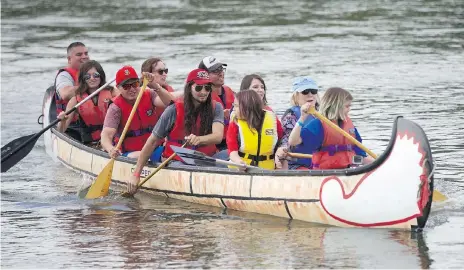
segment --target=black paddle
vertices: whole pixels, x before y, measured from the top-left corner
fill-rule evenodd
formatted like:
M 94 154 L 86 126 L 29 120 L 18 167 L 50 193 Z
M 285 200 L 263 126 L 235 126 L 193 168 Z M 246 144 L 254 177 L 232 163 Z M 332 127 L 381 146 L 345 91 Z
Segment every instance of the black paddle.
M 18 138 L 10 142 L 1 148 L 1 173 L 6 172 L 24 158 L 32 149 L 40 136 L 44 133 L 49 129 L 54 126 L 62 120 L 57 119 L 39 132 L 34 134 L 29 135 Z M 73 112 L 80 106 L 87 101 L 104 89 L 111 83 L 115 80 L 113 79 L 105 84 L 90 95 L 77 104 L 70 110 L 65 113 L 67 116 Z
M 266 169 L 258 167 L 236 163 L 231 161 L 226 161 L 218 159 L 213 158 L 205 155 L 204 153 L 186 148 L 174 146 L 170 146 L 172 149 L 185 164 L 195 166 L 207 166 L 214 167 L 218 165 L 234 166 L 243 168 L 248 171 L 253 170 L 257 170 L 262 171 Z

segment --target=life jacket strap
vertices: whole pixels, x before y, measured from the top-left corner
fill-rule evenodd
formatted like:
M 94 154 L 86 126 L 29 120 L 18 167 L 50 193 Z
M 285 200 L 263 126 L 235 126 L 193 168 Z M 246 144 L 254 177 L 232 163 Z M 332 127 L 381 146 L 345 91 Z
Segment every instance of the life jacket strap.
M 136 130 L 132 130 L 128 131 L 127 130 L 126 137 L 135 137 L 143 135 L 147 133 L 153 132 L 152 131 L 154 127 L 153 126 L 149 126 L 149 127 L 141 129 Z M 119 136 L 117 137 L 120 137 L 120 134 L 118 134 Z
M 275 158 L 275 154 L 267 155 L 260 155 L 257 159 L 257 155 L 247 154 L 240 151 L 238 151 L 238 155 L 243 158 L 248 159 L 250 159 L 254 161 L 263 162 L 261 161 L 271 160 Z
M 336 155 L 335 154 L 335 153 L 343 151 L 354 151 L 354 146 L 350 144 L 351 145 L 329 145 L 321 147 L 320 150 L 322 152 L 328 152 L 330 156 Z

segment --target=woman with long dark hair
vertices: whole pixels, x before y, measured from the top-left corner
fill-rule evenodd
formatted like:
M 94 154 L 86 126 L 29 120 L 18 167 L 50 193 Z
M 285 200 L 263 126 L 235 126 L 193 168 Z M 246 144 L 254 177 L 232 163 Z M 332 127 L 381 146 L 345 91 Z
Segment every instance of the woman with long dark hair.
M 234 103 L 234 107 L 235 115 L 229 126 L 226 140 L 231 161 L 242 164 L 246 164 L 272 170 L 275 169 L 274 159 L 276 150 L 283 133 L 282 127 L 280 122 L 273 112 L 264 109 L 263 99 L 253 90 L 245 90 L 237 93 Z
M 102 128 L 106 113 L 108 109 L 109 103 L 112 97 L 117 95 L 117 91 L 114 91 L 113 87 L 109 86 L 100 92 L 90 100 L 81 105 L 78 109 L 67 116 L 65 116 L 65 112 L 61 112 L 57 117 L 62 120 L 58 125 L 58 130 L 64 133 L 74 118 L 78 118 L 78 122 L 80 126 L 80 138 L 82 143 L 94 143 L 99 141 Z M 66 111 L 70 110 L 77 104 L 102 86 L 106 83 L 106 75 L 101 65 L 96 60 L 91 60 L 82 64 L 79 71 L 78 82 L 78 88 L 76 89 L 75 96 L 70 99 L 67 105 Z

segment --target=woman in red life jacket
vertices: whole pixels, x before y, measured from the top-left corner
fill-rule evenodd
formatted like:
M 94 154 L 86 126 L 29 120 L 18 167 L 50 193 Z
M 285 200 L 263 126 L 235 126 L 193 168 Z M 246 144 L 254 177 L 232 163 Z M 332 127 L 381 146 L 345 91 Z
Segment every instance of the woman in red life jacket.
M 133 192 L 140 180 L 140 174 L 150 155 L 153 151 L 160 140 L 167 137 L 165 149 L 163 153 L 164 159 L 170 156 L 174 153 L 170 145 L 180 146 L 186 143 L 188 148 L 205 153 L 206 155 L 211 156 L 217 152 L 216 144 L 222 140 L 224 127 L 224 116 L 222 104 L 213 100 L 211 96 L 212 88 L 211 81 L 207 71 L 202 69 L 196 69 L 189 72 L 184 89 L 184 96 L 182 100 L 177 100 L 166 108 L 144 146 L 139 156 L 135 170 L 129 181 L 128 191 Z M 176 156 L 169 166 L 174 166 L 180 163 L 179 158 Z
M 320 120 L 316 118 L 303 126 L 300 132 L 294 128 L 289 137 L 289 145 L 296 145 L 299 140 L 305 142 L 305 149 L 313 153 L 312 164 L 313 169 L 317 170 L 324 169 L 340 169 L 347 168 L 360 163 L 358 159 L 362 159 L 362 164 L 367 164 L 373 161 L 372 157 L 367 157 L 366 153 L 358 147 L 353 144 L 339 132 L 329 126 Z M 320 113 L 362 143 L 361 137 L 348 115 L 350 110 L 353 97 L 349 92 L 341 88 L 335 87 L 328 89 L 321 99 Z M 301 107 L 301 113 L 306 115 L 311 105 L 308 102 Z
M 116 72 L 116 84 L 121 94 L 113 99 L 113 103 L 109 107 L 104 123 L 101 138 L 101 142 L 103 149 L 109 153 L 110 157 L 115 158 L 120 155 L 132 158 L 137 158 L 143 146 L 150 135 L 159 118 L 156 112 L 159 109 L 164 109 L 174 98 L 169 92 L 158 84 L 153 84 L 154 89 L 147 88 L 143 93 L 135 114 L 130 124 L 128 131 L 125 136 L 121 149 L 115 148 L 127 122 L 139 93 L 141 90 L 139 78 L 133 67 L 129 66 L 124 66 Z M 144 72 L 143 76 L 147 78 L 150 83 L 154 80 L 153 74 Z M 159 156 L 155 151 L 152 161 L 159 162 Z
M 236 94 L 236 97 L 234 102 L 235 116 L 230 123 L 227 135 L 227 145 L 230 156 L 230 160 L 237 163 L 252 165 L 271 170 L 275 169 L 274 158 L 279 141 L 283 134 L 282 126 L 279 120 L 273 112 L 264 109 L 262 98 L 255 90 L 243 90 Z
M 100 141 L 100 136 L 103 126 L 103 122 L 111 99 L 118 93 L 110 85 L 107 88 L 101 91 L 95 96 L 80 106 L 78 109 L 67 116 L 65 116 L 65 111 L 60 112 L 57 118 L 61 119 L 57 127 L 60 132 L 65 132 L 77 114 L 81 140 L 84 143 L 96 143 Z M 80 102 L 99 88 L 106 83 L 106 75 L 101 65 L 97 61 L 91 60 L 81 65 L 78 78 L 78 86 L 76 90 L 75 96 L 72 97 L 67 104 L 66 111 L 71 110 L 76 104 Z

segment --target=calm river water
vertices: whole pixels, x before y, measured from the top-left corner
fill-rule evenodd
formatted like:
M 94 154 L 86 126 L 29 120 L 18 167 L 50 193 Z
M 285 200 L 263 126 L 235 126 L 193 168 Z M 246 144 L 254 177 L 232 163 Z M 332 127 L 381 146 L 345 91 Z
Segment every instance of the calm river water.
M 243 75 L 256 72 L 263 76 L 269 89 L 268 100 L 280 115 L 289 105 L 291 79 L 300 75 L 310 75 L 324 88 L 337 85 L 351 90 L 355 98 L 352 110 L 352 118 L 363 136 L 366 146 L 380 154 L 388 144 L 394 117 L 402 115 L 419 123 L 430 139 L 437 168 L 435 176 L 437 188 L 449 197 L 448 201 L 435 205 L 425 231 L 421 234 L 384 230 L 341 229 L 252 214 L 231 211 L 140 195 L 134 200 L 112 199 L 97 201 L 79 200 L 75 194 L 82 181 L 81 176 L 54 162 L 45 152 L 42 139 L 24 160 L 1 177 L 1 268 L 10 268 L 347 268 L 462 268 L 464 264 L 464 170 L 462 164 L 464 157 L 464 2 L 456 0 L 349 1 L 242 1 L 168 0 L 164 1 L 104 0 L 96 1 L 4 0 L 1 7 L 1 145 L 17 137 L 39 131 L 41 127 L 37 123 L 44 91 L 52 83 L 57 69 L 66 64 L 66 46 L 73 41 L 82 41 L 89 47 L 91 58 L 101 62 L 109 78 L 124 64 L 131 64 L 139 70 L 141 63 L 150 56 L 162 56 L 169 68 L 168 82 L 176 89 L 181 89 L 187 73 L 197 65 L 203 57 L 212 54 L 229 64 L 225 83 L 237 90 Z

